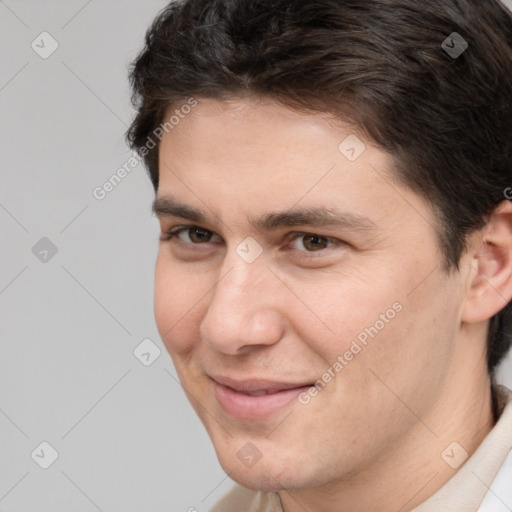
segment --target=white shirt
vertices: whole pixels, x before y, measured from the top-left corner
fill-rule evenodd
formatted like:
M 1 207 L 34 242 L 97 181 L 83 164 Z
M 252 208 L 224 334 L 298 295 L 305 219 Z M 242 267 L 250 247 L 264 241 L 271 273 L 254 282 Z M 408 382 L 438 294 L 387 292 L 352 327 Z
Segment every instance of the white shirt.
M 505 460 L 496 477 L 492 483 L 477 512 L 508 512 L 512 511 L 512 450 L 511 450 Z

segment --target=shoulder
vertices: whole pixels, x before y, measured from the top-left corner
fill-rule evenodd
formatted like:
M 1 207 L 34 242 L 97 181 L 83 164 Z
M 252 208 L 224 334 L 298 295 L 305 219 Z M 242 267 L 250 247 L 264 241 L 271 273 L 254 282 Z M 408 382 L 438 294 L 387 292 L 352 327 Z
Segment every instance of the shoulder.
M 236 485 L 233 489 L 216 504 L 209 512 L 282 512 L 279 498 L 277 493 L 271 493 L 255 492 L 238 485 Z

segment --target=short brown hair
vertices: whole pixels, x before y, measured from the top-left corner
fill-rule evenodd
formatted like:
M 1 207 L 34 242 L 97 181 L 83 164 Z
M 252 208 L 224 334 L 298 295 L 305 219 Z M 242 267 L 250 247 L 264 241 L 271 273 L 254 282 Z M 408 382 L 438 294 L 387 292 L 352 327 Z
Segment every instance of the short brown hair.
M 395 158 L 397 179 L 430 201 L 440 223 L 439 242 L 445 257 L 444 270 L 457 269 L 469 233 L 484 226 L 489 213 L 504 199 L 504 192 L 512 182 L 512 16 L 498 0 L 330 0 L 310 1 L 284 0 L 180 0 L 171 2 L 156 18 L 146 34 L 145 46 L 130 68 L 130 81 L 137 114 L 127 133 L 128 144 L 142 155 L 154 187 L 158 190 L 158 144 L 148 152 L 147 141 L 170 107 L 185 102 L 189 97 L 223 99 L 248 96 L 270 98 L 296 110 L 333 114 L 352 123 Z M 488 367 L 491 373 L 512 344 L 512 302 L 490 320 L 487 351 Z M 460 56 L 446 50 L 456 44 L 468 45 Z

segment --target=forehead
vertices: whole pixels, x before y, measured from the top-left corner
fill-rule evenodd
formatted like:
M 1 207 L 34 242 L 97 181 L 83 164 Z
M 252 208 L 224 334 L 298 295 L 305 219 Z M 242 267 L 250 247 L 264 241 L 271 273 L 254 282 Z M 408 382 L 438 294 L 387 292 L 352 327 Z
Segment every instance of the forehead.
M 234 99 L 223 101 L 208 99 L 199 99 L 196 106 L 187 115 L 182 115 L 180 121 L 164 135 L 160 150 L 164 149 L 169 140 L 184 142 L 191 137 L 202 140 L 200 147 L 203 152 L 211 153 L 215 146 L 215 142 L 222 142 L 224 146 L 229 143 L 231 147 L 257 147 L 260 151 L 269 148 L 276 154 L 276 149 L 281 148 L 288 158 L 292 158 L 297 149 L 296 144 L 300 142 L 310 147 L 320 143 L 325 150 L 332 142 L 332 149 L 337 150 L 343 134 L 356 134 L 357 128 L 328 114 L 298 112 L 270 99 Z M 163 120 L 171 117 L 176 107 L 171 107 Z M 325 137 L 329 132 L 333 136 L 333 140 Z M 274 137 L 279 133 L 279 139 Z
M 160 185 L 157 198 L 169 198 L 198 210 L 209 211 L 213 215 L 246 212 L 247 218 L 298 207 L 305 209 L 317 208 L 342 210 L 367 219 L 374 224 L 396 211 L 410 215 L 417 215 L 419 197 L 397 184 L 393 175 L 394 160 L 391 156 L 357 131 L 352 125 L 343 123 L 325 115 L 299 113 L 274 102 L 245 100 L 225 102 L 202 98 L 195 107 L 168 133 L 164 134 L 159 150 Z M 419 215 L 424 217 L 430 213 L 427 209 Z M 157 209 L 163 212 L 163 201 Z

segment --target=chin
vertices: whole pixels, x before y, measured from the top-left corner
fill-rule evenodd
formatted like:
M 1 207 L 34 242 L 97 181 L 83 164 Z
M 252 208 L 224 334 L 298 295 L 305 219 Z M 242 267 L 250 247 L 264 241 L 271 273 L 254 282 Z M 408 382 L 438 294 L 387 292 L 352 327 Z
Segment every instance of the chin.
M 234 462 L 227 465 L 221 464 L 226 473 L 230 474 L 230 478 L 240 485 L 253 491 L 261 491 L 265 492 L 280 491 L 289 488 L 286 480 L 282 481 L 279 477 L 275 477 L 271 470 L 267 471 L 265 467 L 241 468 Z
M 297 465 L 292 462 L 281 461 L 277 461 L 274 454 L 271 459 L 265 461 L 263 458 L 251 467 L 245 467 L 237 457 L 228 456 L 226 457 L 219 457 L 219 461 L 225 472 L 230 475 L 230 478 L 242 486 L 251 490 L 267 492 L 275 491 L 299 489 L 311 487 L 314 483 L 308 474 L 297 474 Z M 301 471 L 305 471 L 303 467 Z
M 283 490 L 285 486 L 280 484 L 268 474 L 264 475 L 260 473 L 256 474 L 249 470 L 245 472 L 236 472 L 231 474 L 230 478 L 242 486 L 253 491 L 271 492 Z

